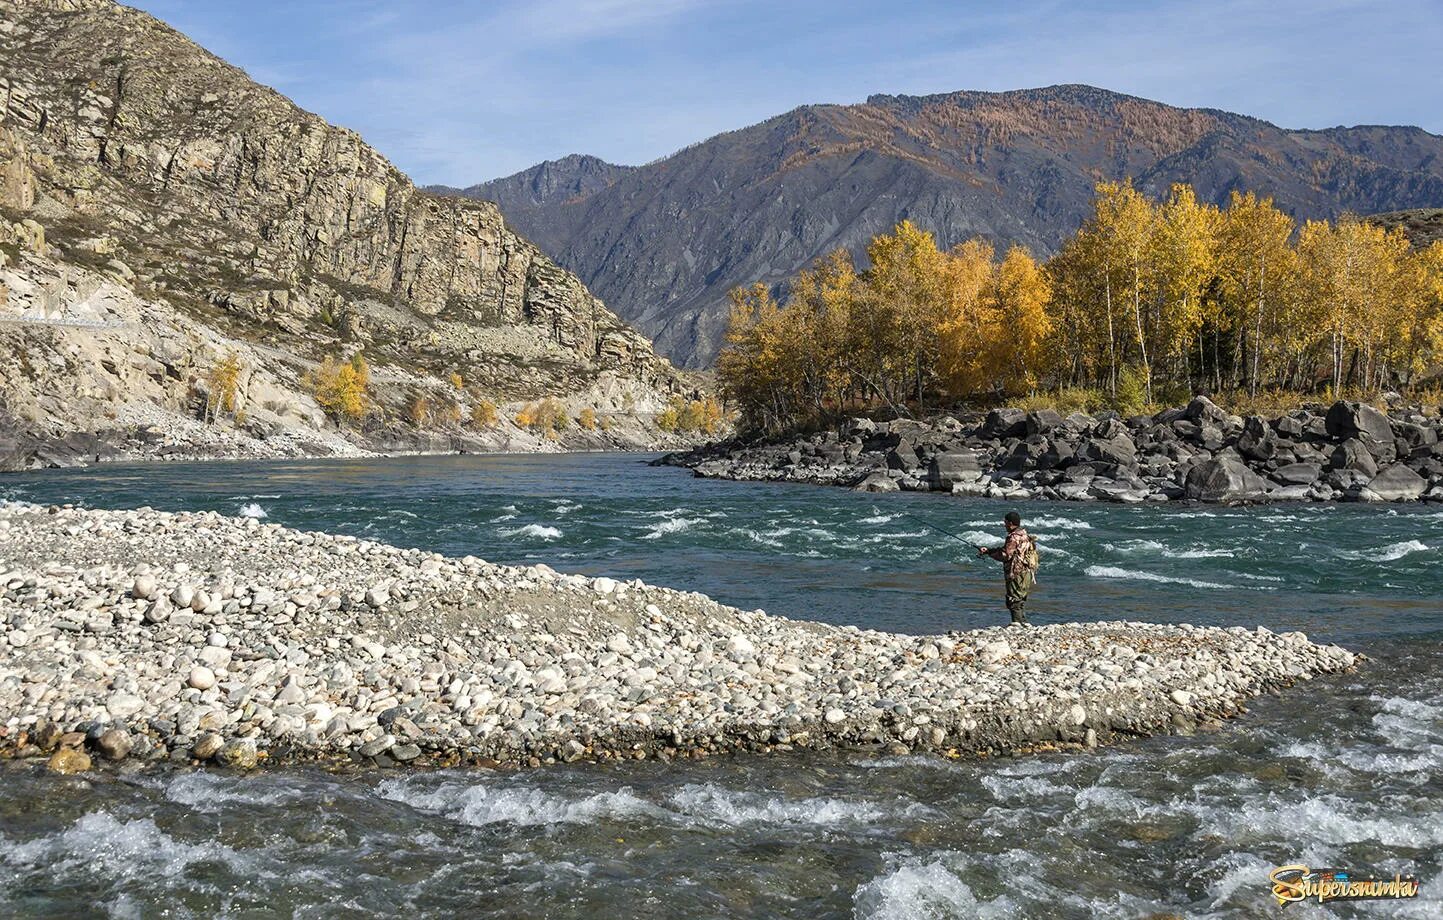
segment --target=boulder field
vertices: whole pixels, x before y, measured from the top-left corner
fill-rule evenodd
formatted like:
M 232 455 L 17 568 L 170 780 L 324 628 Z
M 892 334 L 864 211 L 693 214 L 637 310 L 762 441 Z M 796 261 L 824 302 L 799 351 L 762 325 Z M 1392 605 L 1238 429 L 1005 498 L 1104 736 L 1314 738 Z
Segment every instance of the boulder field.
M 1196 397 L 1185 407 L 1125 418 L 1109 411 L 1096 415 L 1002 409 L 966 417 L 946 415 L 928 421 L 849 419 L 836 429 L 778 441 L 720 443 L 663 458 L 660 462 L 690 467 L 700 476 L 738 480 L 802 482 L 846 486 L 869 491 L 937 491 L 969 496 L 1127 502 L 1186 500 L 1209 502 L 1443 500 L 1443 418 L 1416 409 L 1385 412 L 1369 404 L 1344 401 L 1302 407 L 1274 418 L 1233 416 L 1205 397 Z

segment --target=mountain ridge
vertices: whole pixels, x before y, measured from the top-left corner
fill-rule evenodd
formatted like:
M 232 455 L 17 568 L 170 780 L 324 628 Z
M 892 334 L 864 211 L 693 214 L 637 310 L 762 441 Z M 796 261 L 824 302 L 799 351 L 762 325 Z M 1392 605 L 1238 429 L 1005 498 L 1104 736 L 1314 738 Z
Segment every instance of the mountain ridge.
M 759 280 L 777 286 L 811 260 L 838 245 L 859 255 L 870 237 L 905 217 L 936 233 L 945 246 L 978 234 L 1001 246 L 1019 243 L 1044 256 L 1080 223 L 1099 180 L 1131 178 L 1152 195 L 1161 195 L 1173 181 L 1191 181 L 1203 199 L 1220 202 L 1235 188 L 1271 196 L 1299 218 L 1332 217 L 1346 210 L 1369 213 L 1443 202 L 1443 138 L 1413 126 L 1369 126 L 1287 129 L 1255 117 L 1212 108 L 1181 108 L 1080 83 L 1002 92 L 964 90 L 921 96 L 875 93 L 862 103 L 801 106 L 749 126 L 723 132 L 654 162 L 614 174 L 614 181 L 574 201 L 525 202 L 513 191 L 528 171 L 452 192 L 502 201 L 507 217 L 657 342 L 660 349 L 688 367 L 709 365 L 724 332 L 727 289 Z
M 86 309 L 67 278 L 126 288 L 127 315 L 184 327 L 186 340 L 222 338 L 245 350 L 286 393 L 284 411 L 254 409 L 251 428 L 315 427 L 317 405 L 304 388 L 305 375 L 323 358 L 364 350 L 376 368 L 376 409 L 387 430 L 355 437 L 370 444 L 429 439 L 398 422 L 416 399 L 463 409 L 485 396 L 500 402 L 558 396 L 601 409 L 655 411 L 691 384 L 583 285 L 509 225 L 495 204 L 427 193 L 352 130 L 330 124 L 142 11 L 105 0 L 0 0 L 0 244 L 10 248 L 0 260 L 0 301 L 11 358 L 26 349 L 87 348 L 94 344 L 69 327 L 59 345 L 41 340 L 58 334 L 55 320 Z M 97 427 L 114 407 L 101 398 L 83 408 L 66 406 L 54 391 L 64 383 L 5 366 L 0 393 L 16 426 L 41 439 Z M 179 356 L 165 371 L 175 385 L 150 393 L 172 417 L 191 416 L 209 357 Z M 102 376 L 97 391 L 126 388 Z M 454 374 L 469 386 L 464 392 L 445 383 Z

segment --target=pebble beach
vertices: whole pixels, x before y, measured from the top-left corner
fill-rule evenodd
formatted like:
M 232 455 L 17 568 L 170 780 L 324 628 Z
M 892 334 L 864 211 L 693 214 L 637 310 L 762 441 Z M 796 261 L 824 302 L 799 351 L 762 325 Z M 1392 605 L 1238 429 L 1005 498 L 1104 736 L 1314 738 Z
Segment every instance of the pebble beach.
M 841 748 L 963 756 L 1098 745 L 1143 735 L 1194 732 L 1244 712 L 1247 699 L 1356 666 L 1358 656 L 1338 646 L 1314 644 L 1301 632 L 1116 622 L 988 629 L 920 636 L 822 624 L 730 608 L 700 594 L 531 566 L 504 566 L 208 512 L 110 511 L 9 502 L 0 505 L 0 753 L 69 773 L 163 761 L 244 769 L 299 761 L 391 768 L 410 766 L 535 766 L 559 762 L 699 758 L 727 752 Z

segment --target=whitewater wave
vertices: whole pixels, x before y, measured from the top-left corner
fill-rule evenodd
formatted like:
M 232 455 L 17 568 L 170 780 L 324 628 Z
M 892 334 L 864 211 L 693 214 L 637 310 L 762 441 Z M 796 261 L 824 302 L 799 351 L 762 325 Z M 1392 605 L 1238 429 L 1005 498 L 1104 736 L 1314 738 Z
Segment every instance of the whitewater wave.
M 501 535 L 509 537 L 522 536 L 544 539 L 548 541 L 558 539 L 562 536 L 562 531 L 556 527 L 532 523 L 519 527 L 501 531 Z
M 257 519 L 264 519 L 268 517 L 266 510 L 258 503 L 254 502 L 243 504 L 239 511 L 239 516 Z
M 1430 550 L 1429 546 L 1416 539 L 1412 539 L 1387 545 L 1377 550 L 1337 550 L 1337 554 L 1343 558 L 1381 562 L 1395 561 L 1417 552 L 1424 552 Z
M 667 519 L 653 526 L 641 539 L 652 540 L 660 539 L 664 535 L 683 532 L 689 529 L 695 524 L 703 523 L 704 519 L 700 518 L 686 518 L 678 517 Z
M 579 797 L 567 797 L 532 788 L 496 788 L 481 784 L 445 783 L 430 789 L 414 778 L 384 780 L 375 790 L 383 798 L 404 804 L 419 811 L 441 816 L 465 825 L 478 827 L 500 824 L 529 827 L 559 824 L 590 824 L 596 821 L 665 816 L 661 809 L 635 795 L 630 787 Z
M 235 803 L 258 805 L 276 805 L 291 802 L 304 797 L 305 793 L 299 788 L 274 786 L 264 781 L 250 780 L 238 783 L 228 778 L 200 771 L 176 776 L 164 785 L 164 796 L 170 801 L 206 811 L 218 811 L 221 805 Z
M 180 840 L 163 830 L 150 818 L 123 820 L 103 810 L 85 814 L 69 827 L 54 834 L 19 843 L 11 843 L 0 836 L 0 864 L 43 869 L 50 874 L 84 871 L 91 878 L 98 873 L 111 877 L 148 882 L 156 877 L 173 878 L 185 874 L 192 865 L 206 862 L 223 864 L 238 874 L 256 875 L 258 869 L 252 857 L 214 840 L 192 843 Z
M 885 818 L 925 810 L 923 806 L 913 803 L 896 808 L 885 808 L 879 804 L 832 798 L 789 799 L 730 789 L 707 783 L 686 785 L 671 795 L 669 802 L 678 812 L 703 823 L 736 826 L 747 824 L 829 826 L 870 824 Z
M 941 860 L 937 859 L 930 862 L 904 865 L 860 885 L 854 893 L 854 916 L 868 920 L 927 920 L 958 917 L 999 918 L 1016 916 L 1020 907 L 1005 894 L 991 902 L 979 900 L 971 888 Z
M 1186 585 L 1199 588 L 1231 590 L 1236 586 L 1181 577 L 1169 576 L 1112 566 L 1091 565 L 1084 570 L 1085 575 L 1096 578 L 1145 581 L 1158 583 Z
M 891 514 L 879 513 L 875 513 L 877 509 L 874 509 L 874 515 L 859 519 L 859 523 L 866 524 L 880 524 L 887 523 L 902 516 L 900 513 Z

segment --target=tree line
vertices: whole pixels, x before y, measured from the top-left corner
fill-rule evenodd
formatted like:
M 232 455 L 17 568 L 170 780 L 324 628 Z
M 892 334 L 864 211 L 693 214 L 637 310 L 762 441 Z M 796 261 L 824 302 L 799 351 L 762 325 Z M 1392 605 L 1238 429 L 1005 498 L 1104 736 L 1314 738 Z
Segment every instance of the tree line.
M 951 405 L 994 403 L 1047 389 L 1086 389 L 1103 402 L 1179 402 L 1194 392 L 1332 392 L 1407 387 L 1443 359 L 1443 242 L 1414 251 L 1400 229 L 1387 230 L 1351 216 L 1298 224 L 1269 199 L 1235 191 L 1224 208 L 1199 201 L 1190 185 L 1177 184 L 1162 201 L 1152 201 L 1125 181 L 1098 184 L 1092 212 L 1053 257 L 1041 263 L 1020 245 L 1000 254 L 985 240 L 973 239 L 942 252 L 933 235 L 905 221 L 867 246 L 867 268 L 860 271 L 844 249 L 826 255 L 791 279 L 784 305 L 762 284 L 733 290 L 729 330 L 718 363 L 719 386 L 747 429 L 779 432 L 848 412 L 882 409 L 908 416 Z

